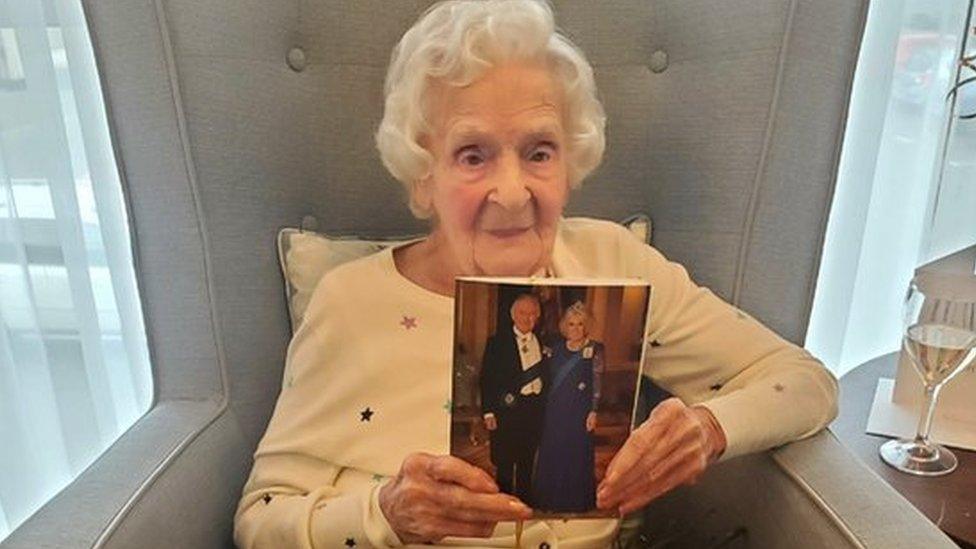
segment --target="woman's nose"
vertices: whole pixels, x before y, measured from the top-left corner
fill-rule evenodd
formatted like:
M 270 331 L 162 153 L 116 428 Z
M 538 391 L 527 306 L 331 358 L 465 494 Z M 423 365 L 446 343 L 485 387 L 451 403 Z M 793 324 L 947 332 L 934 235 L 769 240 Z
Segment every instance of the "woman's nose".
M 525 183 L 525 175 L 522 171 L 521 160 L 516 153 L 508 153 L 501 156 L 495 175 L 495 188 L 492 194 L 495 202 L 506 209 L 511 210 L 519 210 L 524 207 L 532 196 Z

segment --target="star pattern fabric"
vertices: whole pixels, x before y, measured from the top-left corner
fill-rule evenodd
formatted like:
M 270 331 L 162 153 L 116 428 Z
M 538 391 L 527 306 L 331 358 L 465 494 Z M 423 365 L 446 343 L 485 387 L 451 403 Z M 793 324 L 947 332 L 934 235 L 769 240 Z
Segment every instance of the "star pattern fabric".
M 371 419 L 375 412 L 370 409 L 372 408 L 368 407 L 360 412 L 360 422 L 367 422 L 371 421 Z
M 311 538 L 314 546 L 343 546 L 347 538 L 356 544 L 349 547 L 397 545 L 378 503 L 379 489 L 397 472 L 407 452 L 419 449 L 437 454 L 450 454 L 450 411 L 454 301 L 405 282 L 389 250 L 337 269 L 324 277 L 311 300 L 303 324 L 289 346 L 283 385 L 293 378 L 294 385 L 281 392 L 267 431 L 255 453 L 254 467 L 235 518 L 235 532 L 243 546 L 300 546 Z M 684 394 L 708 407 L 726 432 L 728 444 L 724 459 L 778 445 L 822 426 L 818 416 L 829 422 L 830 407 L 803 398 L 784 407 L 785 390 L 831 396 L 830 379 L 809 355 L 768 333 L 750 316 L 740 322 L 733 308 L 693 285 L 684 271 L 612 224 L 591 220 L 563 220 L 554 253 L 558 276 L 639 277 L 655 281 L 654 301 L 684 312 L 676 315 L 653 307 L 647 346 L 669 348 L 648 351 L 662 388 Z M 565 545 L 610 546 L 619 524 L 615 520 L 555 521 L 533 521 L 536 531 L 527 532 L 530 547 Z M 759 374 L 741 377 L 734 390 L 710 391 L 757 365 Z M 491 546 L 511 546 L 511 529 L 502 528 Z M 281 449 L 286 447 L 295 457 L 283 457 Z M 265 501 L 265 493 L 273 497 L 274 507 Z M 702 363 L 715 366 L 699 373 Z M 783 385 L 783 393 L 775 393 L 775 384 Z M 763 367 L 773 360 L 776 367 Z
M 417 318 L 404 315 L 401 319 L 400 324 L 404 329 L 409 330 L 418 328 L 417 322 Z

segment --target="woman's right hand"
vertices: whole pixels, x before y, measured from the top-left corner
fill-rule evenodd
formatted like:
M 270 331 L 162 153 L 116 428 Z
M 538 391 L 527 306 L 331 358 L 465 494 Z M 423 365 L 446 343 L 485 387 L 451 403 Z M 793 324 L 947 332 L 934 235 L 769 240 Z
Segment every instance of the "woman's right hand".
M 437 542 L 445 536 L 490 537 L 498 521 L 524 520 L 532 516 L 531 509 L 513 496 L 499 492 L 498 486 L 487 472 L 454 456 L 438 456 L 422 453 L 413 453 L 405 458 L 396 477 L 380 489 L 379 504 L 388 522 L 403 543 Z

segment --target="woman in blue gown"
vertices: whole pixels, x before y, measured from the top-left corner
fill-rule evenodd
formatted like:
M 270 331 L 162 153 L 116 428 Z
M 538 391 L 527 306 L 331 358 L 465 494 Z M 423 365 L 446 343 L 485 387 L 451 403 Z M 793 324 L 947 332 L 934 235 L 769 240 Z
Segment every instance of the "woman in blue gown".
M 603 345 L 588 338 L 589 316 L 584 305 L 579 301 L 565 311 L 559 323 L 561 337 L 554 342 L 549 363 L 546 387 L 546 400 L 543 429 L 537 456 L 533 487 L 534 507 L 541 510 L 559 512 L 585 512 L 595 509 L 595 480 L 593 431 L 596 425 L 596 405 L 599 398 L 599 374 L 602 370 Z

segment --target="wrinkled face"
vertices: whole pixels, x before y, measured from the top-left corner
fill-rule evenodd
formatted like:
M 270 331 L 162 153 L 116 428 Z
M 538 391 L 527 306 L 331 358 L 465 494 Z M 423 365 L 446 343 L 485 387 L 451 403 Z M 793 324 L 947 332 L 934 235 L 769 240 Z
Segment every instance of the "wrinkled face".
M 558 222 L 567 198 L 568 188 L 561 91 L 545 67 L 526 64 L 510 64 L 492 68 L 467 87 L 431 86 L 429 109 L 432 133 L 421 140 L 435 160 L 431 172 L 416 188 L 418 203 L 432 206 L 435 221 L 433 232 L 447 246 L 459 270 L 465 274 L 530 276 L 549 263 Z
M 577 314 L 571 314 L 563 321 L 562 331 L 563 335 L 567 340 L 574 341 L 579 341 L 585 338 L 587 334 L 586 333 L 585 320 Z
M 531 332 L 534 328 L 540 316 L 540 310 L 538 304 L 533 300 L 518 300 L 514 305 L 511 312 L 514 325 L 518 330 L 524 334 Z

